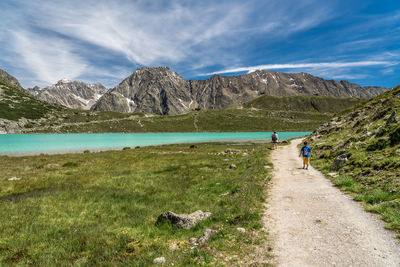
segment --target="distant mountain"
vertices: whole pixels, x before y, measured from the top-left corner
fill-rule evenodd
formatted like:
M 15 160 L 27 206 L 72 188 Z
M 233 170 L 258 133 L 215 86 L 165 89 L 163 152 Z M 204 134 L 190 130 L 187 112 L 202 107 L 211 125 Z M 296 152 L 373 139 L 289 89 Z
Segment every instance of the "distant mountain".
M 106 110 L 122 112 L 146 112 L 164 115 L 185 113 L 195 108 L 204 109 L 219 109 L 247 102 L 261 95 L 314 95 L 349 98 L 347 97 L 370 98 L 389 89 L 381 87 L 365 87 L 346 81 L 325 80 L 306 73 L 290 74 L 277 72 L 259 71 L 239 76 L 227 77 L 216 75 L 206 80 L 186 80 L 177 73 L 166 67 L 140 68 L 114 88 L 102 96 L 92 108 L 94 110 Z
M 75 109 L 89 110 L 91 107 L 107 90 L 103 85 L 99 83 L 93 84 L 87 84 L 83 82 L 79 81 L 70 81 L 65 79 L 57 82 L 56 84 L 43 88 L 36 87 L 27 89 L 28 92 L 43 101 L 56 104 Z

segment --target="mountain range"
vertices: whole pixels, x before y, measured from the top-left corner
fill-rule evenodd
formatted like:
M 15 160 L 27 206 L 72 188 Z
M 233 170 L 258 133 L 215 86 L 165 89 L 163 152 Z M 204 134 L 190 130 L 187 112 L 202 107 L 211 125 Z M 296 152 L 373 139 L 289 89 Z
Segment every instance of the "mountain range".
M 220 109 L 242 104 L 262 95 L 296 95 L 300 96 L 313 95 L 336 97 L 346 97 L 369 98 L 377 95 L 387 90 L 387 88 L 369 86 L 365 87 L 346 81 L 325 80 L 306 73 L 290 74 L 278 72 L 262 71 L 257 71 L 244 75 L 228 77 L 215 75 L 206 80 L 187 80 L 167 67 L 149 68 L 139 68 L 117 86 L 106 93 L 93 105 L 92 110 L 104 110 L 122 112 L 145 112 L 162 115 L 182 114 L 194 109 Z
M 74 109 L 104 111 L 113 111 L 125 113 L 136 112 L 142 112 L 163 115 L 170 115 L 183 114 L 195 109 L 221 109 L 241 105 L 262 95 L 302 96 L 313 95 L 346 98 L 352 97 L 359 98 L 371 98 L 387 90 L 385 87 L 363 86 L 345 81 L 327 80 L 305 73 L 290 74 L 286 73 L 266 71 L 257 71 L 243 75 L 230 77 L 215 75 L 205 80 L 187 80 L 167 67 L 158 67 L 154 68 L 144 67 L 137 70 L 115 87 L 109 90 L 99 83 L 89 84 L 79 81 L 60 80 L 56 84 L 43 88 L 36 87 L 26 89 L 29 93 L 40 100 Z M 8 75 L 8 81 L 17 87 L 22 88 L 16 79 Z M 5 76 L 6 72 L 2 71 L 1 75 Z

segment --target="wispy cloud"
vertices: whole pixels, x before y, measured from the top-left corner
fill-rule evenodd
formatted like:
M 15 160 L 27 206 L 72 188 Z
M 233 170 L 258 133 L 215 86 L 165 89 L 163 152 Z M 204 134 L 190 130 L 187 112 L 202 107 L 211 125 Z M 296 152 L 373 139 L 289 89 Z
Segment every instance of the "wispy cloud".
M 277 0 L 265 2 L 256 0 L 244 1 L 170 1 L 166 2 L 154 1 L 127 1 L 123 0 L 109 1 L 76 1 L 45 0 L 31 1 L 15 0 L 11 6 L 15 5 L 15 19 L 8 26 L 12 31 L 13 41 L 17 44 L 12 51 L 22 59 L 28 72 L 33 73 L 39 81 L 50 83 L 62 76 L 70 79 L 94 75 L 88 71 L 102 68 L 94 65 L 98 56 L 89 49 L 82 49 L 85 45 L 102 48 L 110 58 L 110 53 L 123 56 L 134 65 L 181 65 L 188 69 L 194 69 L 198 66 L 226 65 L 241 61 L 237 48 L 246 43 L 251 38 L 260 34 L 268 34 L 273 41 L 280 37 L 314 27 L 329 17 L 330 8 L 313 0 L 302 2 L 294 11 L 288 3 L 283 4 Z M 313 16 L 309 16 L 308 12 L 313 12 Z M 261 15 L 260 8 L 264 10 Z
M 244 67 L 230 68 L 209 73 L 202 74 L 205 76 L 217 74 L 222 74 L 244 72 L 253 72 L 257 70 L 269 70 L 292 69 L 317 69 L 338 68 L 361 67 L 382 65 L 385 66 L 392 66 L 398 63 L 387 61 L 359 61 L 357 62 L 332 62 L 310 63 L 283 64 L 270 64 Z
M 35 35 L 21 31 L 17 31 L 12 33 L 15 50 L 20 58 L 22 63 L 34 74 L 41 85 L 48 83 L 54 83 L 58 80 L 65 77 L 72 79 L 77 78 L 87 67 L 87 62 L 78 55 L 74 53 L 72 47 L 66 41 L 61 39 Z
M 390 57 L 374 58 L 370 55 L 392 51 L 385 49 L 388 38 L 399 40 L 391 33 L 398 32 L 400 13 L 367 15 L 354 19 L 351 5 L 340 0 L 327 1 L 309 0 L 302 1 L 292 0 L 250 0 L 246 1 L 234 0 L 213 1 L 179 0 L 164 1 L 154 0 L 110 0 L 39 0 L 35 1 L 15 0 L 1 0 L 0 5 L 0 55 L 0 65 L 18 70 L 18 77 L 22 77 L 23 85 L 49 84 L 60 78 L 78 79 L 93 81 L 99 80 L 106 81 L 110 87 L 114 85 L 137 67 L 167 65 L 189 78 L 199 73 L 216 74 L 271 69 L 311 70 L 315 73 L 323 73 L 331 77 L 360 77 L 365 74 L 343 71 L 372 67 L 392 68 Z M 295 62 L 291 64 L 260 65 L 264 62 Z M 384 25 L 386 34 L 370 34 L 370 28 L 378 32 Z M 341 25 L 338 21 L 347 20 L 347 16 L 351 19 Z M 381 49 L 371 52 L 376 47 Z

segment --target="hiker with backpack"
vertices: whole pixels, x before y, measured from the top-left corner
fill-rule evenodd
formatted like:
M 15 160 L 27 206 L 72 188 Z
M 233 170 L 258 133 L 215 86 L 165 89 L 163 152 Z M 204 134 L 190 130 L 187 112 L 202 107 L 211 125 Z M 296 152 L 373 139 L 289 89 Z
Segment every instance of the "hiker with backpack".
M 277 149 L 278 149 L 278 145 L 279 139 L 278 135 L 274 130 L 274 132 L 271 137 L 273 145 L 274 145 L 274 150 Z

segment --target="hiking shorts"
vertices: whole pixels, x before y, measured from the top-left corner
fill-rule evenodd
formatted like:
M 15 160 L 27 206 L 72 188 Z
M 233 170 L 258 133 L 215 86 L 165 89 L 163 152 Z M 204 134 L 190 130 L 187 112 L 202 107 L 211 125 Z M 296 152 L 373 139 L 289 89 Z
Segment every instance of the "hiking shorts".
M 305 165 L 309 165 L 309 161 L 311 161 L 309 159 L 311 158 L 308 157 L 303 157 L 303 164 Z

